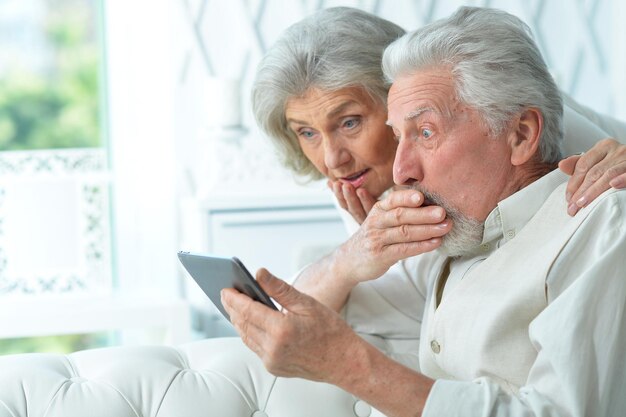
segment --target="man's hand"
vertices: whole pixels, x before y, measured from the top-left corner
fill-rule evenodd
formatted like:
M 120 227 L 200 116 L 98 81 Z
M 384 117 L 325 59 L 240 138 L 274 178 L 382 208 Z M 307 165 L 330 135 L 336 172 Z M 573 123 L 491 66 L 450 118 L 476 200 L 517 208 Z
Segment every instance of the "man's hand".
M 378 200 L 373 196 L 364 188 L 355 189 L 351 184 L 343 183 L 340 181 L 327 180 L 328 187 L 332 190 L 340 206 L 345 210 L 349 212 L 358 224 L 362 224 L 370 211 Z
M 288 284 L 272 275 L 265 268 L 257 271 L 257 280 L 264 290 L 284 308 L 281 312 L 272 310 L 233 289 L 222 290 L 222 302 L 244 343 L 261 358 L 268 371 L 277 376 L 298 377 L 340 385 L 344 384 L 347 373 L 346 367 L 350 367 L 355 356 L 355 351 L 364 343 L 336 313 L 307 295 L 299 292 Z
M 566 189 L 566 197 L 568 204 L 568 214 L 575 215 L 579 209 L 587 205 L 610 187 L 619 188 L 626 188 L 626 147 L 613 139 L 604 139 L 583 155 L 575 155 L 560 161 L 559 168 L 565 173 L 571 176 Z
M 441 246 L 442 236 L 451 231 L 452 221 L 445 218 L 445 211 L 440 207 L 434 206 L 422 207 L 424 196 L 418 191 L 405 189 L 393 192 L 383 200 L 376 203 L 357 232 L 331 253 L 310 265 L 301 272 L 295 284 L 297 288 L 335 311 L 339 311 L 345 303 L 349 294 L 358 283 L 378 278 L 394 264 L 400 260 L 433 250 Z
M 364 400 L 389 416 L 416 416 L 421 414 L 434 381 L 393 361 L 358 336 L 335 312 L 271 275 L 268 271 L 262 269 L 257 272 L 257 280 L 264 290 L 284 308 L 281 312 L 272 310 L 233 289 L 222 290 L 222 302 L 243 342 L 260 357 L 269 372 L 278 376 L 304 378 L 333 384 Z
M 452 221 L 446 218 L 445 210 L 437 206 L 422 206 L 425 197 L 418 191 L 405 189 L 390 193 L 388 197 L 376 203 L 357 232 L 334 251 L 335 262 L 338 266 L 335 270 L 343 277 L 348 276 L 356 283 L 377 278 L 387 271 L 393 264 L 403 259 L 434 250 L 441 245 L 442 237 L 452 229 Z

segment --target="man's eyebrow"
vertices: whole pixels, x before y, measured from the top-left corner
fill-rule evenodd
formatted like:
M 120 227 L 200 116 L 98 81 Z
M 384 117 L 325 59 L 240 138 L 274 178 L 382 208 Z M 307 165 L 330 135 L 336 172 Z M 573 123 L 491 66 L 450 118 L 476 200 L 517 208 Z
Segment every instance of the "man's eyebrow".
M 405 122 L 406 121 L 417 118 L 418 117 L 424 113 L 429 112 L 436 112 L 435 108 L 429 107 L 422 107 L 424 108 L 419 108 L 407 114 L 404 118 Z
M 436 112 L 435 108 L 429 107 L 420 107 L 408 113 L 404 118 L 405 122 L 406 121 L 417 118 L 418 117 L 424 113 L 429 112 Z M 389 126 L 393 127 L 392 123 L 388 120 L 384 123 Z

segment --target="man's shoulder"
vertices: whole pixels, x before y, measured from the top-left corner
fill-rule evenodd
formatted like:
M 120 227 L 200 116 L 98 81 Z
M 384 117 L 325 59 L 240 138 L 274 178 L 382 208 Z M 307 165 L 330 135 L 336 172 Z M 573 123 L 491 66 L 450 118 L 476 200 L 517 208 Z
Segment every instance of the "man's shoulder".
M 564 245 L 555 255 L 546 282 L 550 303 L 567 289 L 577 282 L 584 281 L 594 285 L 601 279 L 614 279 L 623 280 L 623 272 L 626 265 L 626 216 L 626 190 L 611 189 L 603 193 L 568 221 L 576 227 L 553 231 L 555 236 L 561 235 L 564 241 Z
M 600 211 L 607 208 L 607 206 L 619 206 L 626 207 L 626 189 L 616 189 L 612 188 L 604 192 L 583 208 L 574 216 L 570 216 L 567 212 L 567 202 L 565 196 L 567 183 L 563 183 L 552 192 L 538 212 L 536 216 L 549 223 L 554 221 L 557 224 L 563 224 L 580 223 L 588 221 L 587 217 L 598 215 Z
M 626 190 L 607 190 L 574 216 L 570 216 L 567 212 L 567 202 L 565 196 L 566 183 L 558 185 L 548 197 L 536 213 L 512 241 L 513 246 L 508 250 L 520 251 L 536 257 L 557 259 L 561 257 L 564 249 L 583 242 L 588 242 L 603 239 L 601 230 L 605 231 L 614 228 L 619 229 L 626 226 L 626 220 L 624 216 L 626 212 Z

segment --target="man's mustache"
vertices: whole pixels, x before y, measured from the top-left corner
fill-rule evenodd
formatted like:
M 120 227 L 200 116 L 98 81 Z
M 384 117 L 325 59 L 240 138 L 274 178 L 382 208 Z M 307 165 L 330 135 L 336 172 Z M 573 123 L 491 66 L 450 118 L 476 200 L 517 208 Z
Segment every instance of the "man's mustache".
M 438 194 L 429 191 L 417 183 L 407 187 L 413 190 L 418 191 L 423 194 L 424 198 L 424 202 L 421 206 L 439 206 L 443 208 L 447 213 L 450 208 L 452 212 L 453 211 L 458 211 L 458 209 L 454 208 L 451 204 Z

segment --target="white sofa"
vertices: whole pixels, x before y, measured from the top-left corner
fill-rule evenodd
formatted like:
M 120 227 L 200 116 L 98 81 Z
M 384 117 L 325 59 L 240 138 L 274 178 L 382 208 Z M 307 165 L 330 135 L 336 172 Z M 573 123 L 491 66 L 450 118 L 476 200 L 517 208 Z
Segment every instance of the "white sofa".
M 264 417 L 345 417 L 383 416 L 379 412 L 357 398 L 331 385 L 292 378 L 277 378 L 267 372 L 259 359 L 236 338 L 219 338 L 204 340 L 176 347 L 155 346 L 102 348 L 77 352 L 68 355 L 35 353 L 0 356 L 0 417 Z

